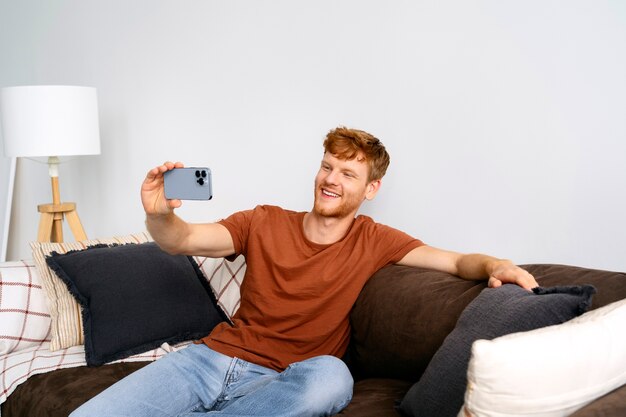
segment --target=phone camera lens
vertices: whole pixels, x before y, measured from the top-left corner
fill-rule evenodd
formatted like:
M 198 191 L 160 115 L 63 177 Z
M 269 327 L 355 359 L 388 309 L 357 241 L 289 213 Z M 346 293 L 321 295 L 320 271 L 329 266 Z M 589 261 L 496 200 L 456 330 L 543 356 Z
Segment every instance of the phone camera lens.
M 206 178 L 207 174 L 205 170 L 204 169 L 201 173 L 201 176 L 204 178 Z
M 204 180 L 203 178 L 199 178 L 197 181 L 197 183 L 201 185 L 201 186 L 204 185 Z
M 195 171 L 195 175 L 198 179 L 201 175 L 199 170 L 197 170 Z

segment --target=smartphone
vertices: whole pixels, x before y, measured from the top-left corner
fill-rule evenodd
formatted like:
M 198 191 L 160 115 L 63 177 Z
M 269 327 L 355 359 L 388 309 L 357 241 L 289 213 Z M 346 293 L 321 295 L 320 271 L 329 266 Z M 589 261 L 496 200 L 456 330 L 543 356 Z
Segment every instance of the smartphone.
M 189 168 L 177 168 L 164 172 L 164 187 L 165 197 L 168 199 L 193 200 L 211 200 L 213 196 L 212 193 L 212 185 L 211 170 L 207 167 L 191 167 Z

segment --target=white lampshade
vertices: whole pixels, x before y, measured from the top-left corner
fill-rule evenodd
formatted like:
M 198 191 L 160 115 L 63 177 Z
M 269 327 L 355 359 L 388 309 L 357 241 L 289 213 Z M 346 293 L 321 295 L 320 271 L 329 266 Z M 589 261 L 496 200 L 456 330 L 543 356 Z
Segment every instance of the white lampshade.
M 0 97 L 0 120 L 4 145 L 4 154 L 8 157 L 26 157 L 100 154 L 100 145 L 97 98 L 96 89 L 91 87 L 67 86 L 20 86 L 3 88 Z

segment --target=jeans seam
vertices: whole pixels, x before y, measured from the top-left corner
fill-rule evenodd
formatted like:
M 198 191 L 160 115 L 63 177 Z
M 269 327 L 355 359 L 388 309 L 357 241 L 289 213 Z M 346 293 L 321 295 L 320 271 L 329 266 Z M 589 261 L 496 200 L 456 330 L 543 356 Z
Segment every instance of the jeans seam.
M 229 392 L 231 386 L 241 379 L 241 377 L 245 371 L 247 363 L 238 358 L 234 357 L 231 361 L 229 368 L 225 376 L 221 392 L 217 397 L 214 403 L 210 409 L 213 410 L 218 410 L 223 408 L 231 399 Z
M 227 377 L 225 383 L 225 388 L 227 388 L 231 385 L 239 380 L 245 371 L 246 366 L 246 362 L 241 360 L 238 358 L 233 358 L 232 365 L 229 369 L 227 373 Z

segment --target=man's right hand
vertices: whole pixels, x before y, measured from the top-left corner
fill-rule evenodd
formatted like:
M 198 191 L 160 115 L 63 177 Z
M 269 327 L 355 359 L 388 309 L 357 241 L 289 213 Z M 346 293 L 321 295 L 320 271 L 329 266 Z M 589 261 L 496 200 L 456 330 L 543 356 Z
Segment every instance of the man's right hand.
M 179 208 L 182 204 L 181 200 L 169 200 L 165 198 L 164 191 L 164 183 L 163 174 L 166 172 L 175 168 L 182 168 L 185 166 L 180 162 L 173 163 L 171 162 L 165 162 L 165 163 L 152 169 L 148 172 L 144 181 L 141 187 L 141 198 L 144 209 L 147 215 L 164 215 L 172 213 L 174 209 Z
M 175 209 L 182 205 L 181 200 L 175 199 L 169 200 L 165 198 L 164 189 L 164 173 L 175 168 L 184 168 L 183 164 L 179 162 L 166 162 L 149 171 L 141 187 L 141 199 L 146 215 L 146 226 L 149 233 L 162 250 L 171 254 L 179 254 L 203 256 L 218 258 L 228 256 L 235 253 L 234 243 L 231 235 L 226 227 L 218 223 L 198 223 L 192 224 L 186 222 L 173 213 Z

